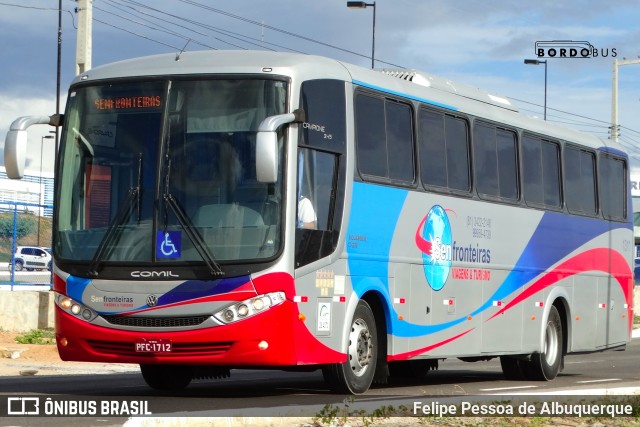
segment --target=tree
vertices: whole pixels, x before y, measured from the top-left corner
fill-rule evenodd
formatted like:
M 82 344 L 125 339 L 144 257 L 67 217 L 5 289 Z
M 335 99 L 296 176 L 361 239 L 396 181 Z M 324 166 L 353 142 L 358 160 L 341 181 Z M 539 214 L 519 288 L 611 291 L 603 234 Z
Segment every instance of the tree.
M 37 228 L 37 219 L 32 215 L 19 214 L 17 217 L 17 224 L 16 228 L 17 234 L 17 240 L 34 232 Z M 12 214 L 5 213 L 0 215 L 0 239 L 5 239 L 9 240 L 13 238 L 14 228 L 14 215 Z

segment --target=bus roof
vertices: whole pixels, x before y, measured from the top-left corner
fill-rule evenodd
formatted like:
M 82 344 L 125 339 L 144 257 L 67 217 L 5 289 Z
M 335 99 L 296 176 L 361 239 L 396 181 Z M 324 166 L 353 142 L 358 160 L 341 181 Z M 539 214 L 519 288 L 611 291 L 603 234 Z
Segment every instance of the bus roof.
M 323 57 L 296 53 L 261 51 L 210 50 L 186 52 L 179 54 L 165 54 L 129 59 L 93 68 L 75 78 L 74 83 L 115 78 L 174 75 L 215 74 L 263 74 L 288 76 L 302 80 L 324 78 L 337 79 L 437 106 L 456 112 L 469 114 L 491 121 L 520 128 L 543 135 L 581 144 L 596 149 L 608 147 L 624 152 L 622 145 L 585 133 L 553 124 L 546 121 L 521 114 L 508 98 L 422 72 L 413 70 L 374 70 Z

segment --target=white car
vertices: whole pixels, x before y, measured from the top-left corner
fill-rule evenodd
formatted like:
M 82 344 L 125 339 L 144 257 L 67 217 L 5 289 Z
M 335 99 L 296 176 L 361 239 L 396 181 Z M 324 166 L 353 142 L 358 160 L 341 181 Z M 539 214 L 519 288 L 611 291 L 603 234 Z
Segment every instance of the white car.
M 24 269 L 29 270 L 51 270 L 52 264 L 52 256 L 46 249 L 48 248 L 29 246 L 18 246 L 14 255 L 14 264 L 16 272 Z

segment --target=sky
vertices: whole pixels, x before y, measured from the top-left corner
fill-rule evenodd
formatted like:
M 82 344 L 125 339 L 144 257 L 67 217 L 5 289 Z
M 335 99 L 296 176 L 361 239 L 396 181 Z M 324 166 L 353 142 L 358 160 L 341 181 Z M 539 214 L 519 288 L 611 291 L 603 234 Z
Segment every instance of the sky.
M 607 138 L 611 117 L 612 72 L 614 59 L 637 59 L 640 52 L 640 5 L 636 0 L 605 2 L 593 0 L 525 0 L 517 2 L 501 0 L 375 0 L 375 68 L 419 70 L 510 98 L 524 114 L 542 119 L 544 111 L 545 65 L 524 65 L 524 59 L 536 59 L 535 42 L 564 40 L 588 42 L 599 55 L 586 58 L 547 58 L 547 120 Z M 293 51 L 330 57 L 366 67 L 371 67 L 373 24 L 373 8 L 351 9 L 346 7 L 346 0 L 236 0 L 232 1 L 198 0 L 93 0 L 92 66 L 145 55 L 209 49 L 235 49 Z M 0 52 L 2 57 L 0 87 L 0 146 L 3 150 L 6 131 L 18 116 L 55 114 L 58 35 L 58 0 L 0 0 Z M 640 63 L 618 67 L 620 141 L 630 150 L 634 167 L 640 168 Z M 78 3 L 73 0 L 62 0 L 61 71 L 62 111 L 68 87 L 75 75 L 76 32 Z M 42 138 L 53 128 L 33 125 L 29 130 L 27 170 L 51 172 L 53 166 L 54 141 Z

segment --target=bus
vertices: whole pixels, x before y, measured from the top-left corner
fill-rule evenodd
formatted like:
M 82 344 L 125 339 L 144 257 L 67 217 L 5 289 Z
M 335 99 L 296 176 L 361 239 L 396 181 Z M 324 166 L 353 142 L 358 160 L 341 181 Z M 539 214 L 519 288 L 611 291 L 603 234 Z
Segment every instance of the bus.
M 195 379 L 228 377 L 234 369 L 322 370 L 327 386 L 335 392 L 359 394 L 394 377 L 424 377 L 447 357 L 473 362 L 498 358 L 506 378 L 551 381 L 563 369 L 565 355 L 624 348 L 631 338 L 634 245 L 628 156 L 620 145 L 520 114 L 510 99 L 413 70 L 371 70 L 324 57 L 279 52 L 207 51 L 136 58 L 98 67 L 77 76 L 70 86 L 65 114 L 15 119 L 6 137 L 5 158 L 8 176 L 22 175 L 27 128 L 35 123 L 62 126 L 56 166 L 53 236 L 56 343 L 62 360 L 139 364 L 144 381 L 154 389 L 182 389 Z

